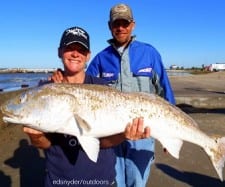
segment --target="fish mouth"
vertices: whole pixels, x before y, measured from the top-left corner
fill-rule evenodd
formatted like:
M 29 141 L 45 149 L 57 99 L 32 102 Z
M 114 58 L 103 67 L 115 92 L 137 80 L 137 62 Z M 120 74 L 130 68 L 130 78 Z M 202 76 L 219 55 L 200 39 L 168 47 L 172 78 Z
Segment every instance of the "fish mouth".
M 3 114 L 3 118 L 2 118 L 5 123 L 18 123 L 19 115 L 12 114 L 12 113 L 8 111 L 3 108 L 1 108 L 2 114 Z
M 15 118 L 15 116 L 11 117 L 13 116 L 5 116 L 2 118 L 5 123 L 14 123 L 18 124 L 19 122 L 18 123 L 18 118 Z

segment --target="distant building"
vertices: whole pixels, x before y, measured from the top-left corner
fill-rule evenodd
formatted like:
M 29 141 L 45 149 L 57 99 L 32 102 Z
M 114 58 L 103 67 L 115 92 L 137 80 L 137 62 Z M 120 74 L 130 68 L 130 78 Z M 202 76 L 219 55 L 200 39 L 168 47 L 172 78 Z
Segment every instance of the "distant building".
M 176 65 L 171 65 L 170 68 L 172 70 L 177 69 L 179 67 Z
M 210 64 L 209 67 L 209 71 L 224 71 L 225 69 L 225 63 L 212 63 L 214 64 Z

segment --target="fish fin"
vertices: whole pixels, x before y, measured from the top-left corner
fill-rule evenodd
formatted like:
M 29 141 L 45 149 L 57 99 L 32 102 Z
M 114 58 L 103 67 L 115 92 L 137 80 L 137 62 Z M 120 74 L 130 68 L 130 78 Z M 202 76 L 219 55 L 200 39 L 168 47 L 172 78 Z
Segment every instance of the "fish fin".
M 89 158 L 94 162 L 97 162 L 98 155 L 100 147 L 100 144 L 99 139 L 93 137 L 83 136 L 78 136 L 77 138 L 79 142 L 81 145 L 81 146 L 86 153 Z
M 79 129 L 79 124 L 77 124 L 77 121 L 72 117 L 68 118 L 58 129 L 57 128 L 55 132 L 66 134 L 73 135 L 71 136 L 76 136 L 81 135 L 81 132 L 82 134 L 80 127 Z
M 78 115 L 76 114 L 74 114 L 75 119 L 77 123 L 82 130 L 89 131 L 91 130 L 91 126 L 82 118 Z
M 178 159 L 179 159 L 179 153 L 182 146 L 183 145 L 183 141 L 180 139 L 175 138 L 171 139 L 160 139 L 160 141 L 164 148 L 166 148 L 167 151 L 174 157 Z
M 225 159 L 225 137 L 220 138 L 216 139 L 215 140 L 217 144 L 216 150 L 214 149 L 208 148 L 207 150 L 205 147 L 205 150 L 208 154 L 209 155 L 213 165 L 221 181 L 223 181 L 223 170 Z

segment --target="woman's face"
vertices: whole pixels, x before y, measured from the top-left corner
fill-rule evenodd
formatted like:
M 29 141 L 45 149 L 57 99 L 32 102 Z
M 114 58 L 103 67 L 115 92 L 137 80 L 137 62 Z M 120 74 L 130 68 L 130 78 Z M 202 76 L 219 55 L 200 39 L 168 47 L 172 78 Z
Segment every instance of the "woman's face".
M 69 73 L 77 73 L 83 71 L 84 71 L 86 63 L 89 60 L 90 56 L 90 52 L 82 45 L 78 43 L 73 43 L 61 49 L 59 49 L 59 57 L 61 58 L 64 65 L 65 71 L 67 71 Z

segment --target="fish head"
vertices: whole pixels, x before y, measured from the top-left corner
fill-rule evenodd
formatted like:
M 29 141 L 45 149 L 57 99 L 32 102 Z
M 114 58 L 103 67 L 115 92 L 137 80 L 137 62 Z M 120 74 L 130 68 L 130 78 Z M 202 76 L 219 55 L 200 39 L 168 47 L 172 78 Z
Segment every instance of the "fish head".
M 46 86 L 42 87 L 39 87 L 28 90 L 20 94 L 9 100 L 1 106 L 1 110 L 3 114 L 3 121 L 10 123 L 21 124 L 40 130 L 44 130 L 48 131 L 50 129 L 56 129 L 63 125 L 68 123 L 74 116 L 73 111 L 74 101 L 74 96 L 71 95 L 62 91 L 51 90 L 51 86 Z
M 31 119 L 30 119 L 34 113 L 37 108 L 38 107 L 34 105 L 38 104 L 36 102 L 32 102 L 35 92 L 33 90 L 29 90 L 21 93 L 12 98 L 1 105 L 1 111 L 3 115 L 3 119 L 5 122 L 16 123 L 24 124 L 28 123 Z M 31 110 L 30 111 L 31 103 L 33 104 L 33 109 Z

